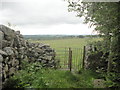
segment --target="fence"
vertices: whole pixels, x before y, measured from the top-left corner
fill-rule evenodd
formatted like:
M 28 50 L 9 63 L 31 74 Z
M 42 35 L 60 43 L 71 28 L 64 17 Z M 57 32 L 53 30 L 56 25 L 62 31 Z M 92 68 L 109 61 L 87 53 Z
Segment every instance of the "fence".
M 57 50 L 56 51 L 56 60 L 57 58 L 60 62 L 59 65 L 60 63 L 60 68 L 66 70 L 68 70 L 73 71 L 71 70 L 77 71 L 81 69 L 82 67 L 83 69 L 84 61 L 84 50 L 85 46 L 84 48 L 60 48 Z

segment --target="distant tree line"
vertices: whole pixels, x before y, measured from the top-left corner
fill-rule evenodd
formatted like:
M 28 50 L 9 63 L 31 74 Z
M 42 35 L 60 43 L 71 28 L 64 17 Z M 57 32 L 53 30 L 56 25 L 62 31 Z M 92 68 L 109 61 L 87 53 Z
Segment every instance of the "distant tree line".
M 25 40 L 26 39 L 39 40 L 48 40 L 61 39 L 74 38 L 87 38 L 85 37 L 89 38 L 93 37 L 96 38 L 100 36 L 98 35 L 24 35 Z

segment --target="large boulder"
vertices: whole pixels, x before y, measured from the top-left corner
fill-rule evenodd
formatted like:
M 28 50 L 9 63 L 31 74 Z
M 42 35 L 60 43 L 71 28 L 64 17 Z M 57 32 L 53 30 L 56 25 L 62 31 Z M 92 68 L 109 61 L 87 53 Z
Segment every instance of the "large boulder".
M 21 46 L 20 37 L 17 35 L 16 34 L 14 41 L 14 46 L 20 48 Z
M 4 68 L 5 72 L 8 72 L 9 69 L 7 63 Z
M 0 63 L 2 63 L 3 59 L 2 55 L 0 55 Z
M 4 48 L 10 46 L 10 41 L 4 40 L 2 40 L 2 48 Z
M 20 31 L 16 31 L 15 33 L 16 35 L 20 35 Z
M 14 67 L 18 65 L 19 65 L 19 61 L 14 58 L 12 61 L 12 66 Z
M 0 33 L 0 50 L 2 47 L 2 41 L 4 38 L 4 34 L 1 30 Z
M 9 55 L 13 55 L 14 53 L 12 47 L 5 47 L 3 50 Z
M 14 67 L 11 67 L 9 70 L 9 74 L 10 76 L 15 74 L 15 70 L 16 71 Z
M 7 56 L 8 54 L 4 51 L 0 50 L 0 54 L 3 55 Z
M 4 34 L 1 30 L 0 32 L 0 40 L 3 40 L 4 38 Z
M 14 39 L 15 35 L 14 30 L 11 29 L 3 25 L 0 25 L 0 32 L 1 30 L 4 34 L 5 39 L 9 41 L 12 41 L 10 40 Z

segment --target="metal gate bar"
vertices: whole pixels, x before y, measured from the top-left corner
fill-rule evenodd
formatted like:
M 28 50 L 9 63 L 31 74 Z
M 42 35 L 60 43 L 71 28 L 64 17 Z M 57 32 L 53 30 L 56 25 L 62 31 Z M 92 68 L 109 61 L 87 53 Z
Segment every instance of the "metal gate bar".
M 60 61 L 60 68 L 63 69 L 73 71 L 71 70 L 78 71 L 83 67 L 84 54 L 83 56 L 84 52 L 83 50 L 85 49 L 79 48 L 61 48 L 61 50 L 58 50 L 56 56 Z

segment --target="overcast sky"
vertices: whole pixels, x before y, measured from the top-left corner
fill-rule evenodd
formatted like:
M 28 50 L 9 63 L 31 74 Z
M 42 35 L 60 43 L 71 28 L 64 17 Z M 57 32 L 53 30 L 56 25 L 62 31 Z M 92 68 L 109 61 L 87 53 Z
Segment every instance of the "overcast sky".
M 12 27 L 16 30 L 20 30 L 22 34 L 26 35 L 43 34 L 60 34 L 73 35 L 77 35 L 96 34 L 93 32 L 93 28 L 88 28 L 88 25 L 84 24 L 83 23 L 83 18 L 76 17 L 76 13 L 74 12 L 68 12 L 68 3 L 62 0 L 0 0 L 0 24 L 8 25 L 7 24 L 7 22 L 9 22 L 14 25 L 17 25 L 14 27 Z

